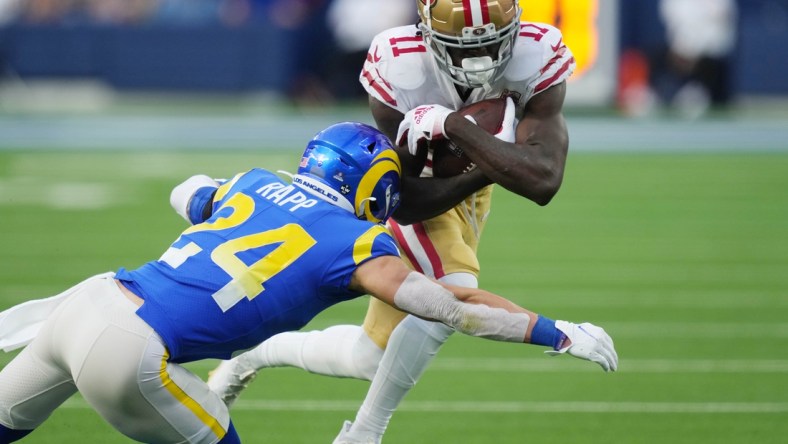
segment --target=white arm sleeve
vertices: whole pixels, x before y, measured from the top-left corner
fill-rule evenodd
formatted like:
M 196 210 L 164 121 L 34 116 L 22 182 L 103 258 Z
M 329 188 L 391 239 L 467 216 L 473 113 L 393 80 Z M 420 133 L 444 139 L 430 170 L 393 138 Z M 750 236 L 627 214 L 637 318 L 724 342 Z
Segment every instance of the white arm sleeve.
M 464 303 L 456 298 L 452 292 L 435 283 L 420 273 L 411 272 L 403 282 L 395 294 L 394 302 L 397 307 L 414 315 L 434 319 L 444 323 L 465 334 L 498 341 L 515 342 L 521 343 L 525 341 L 526 332 L 531 319 L 526 313 L 511 313 L 501 308 L 493 308 L 486 305 Z
M 191 223 L 190 219 L 188 215 L 190 201 L 196 191 L 204 187 L 211 187 L 216 188 L 220 185 L 217 181 L 205 175 L 196 175 L 189 178 L 174 188 L 171 193 L 170 200 L 171 205 L 176 212 L 187 221 Z

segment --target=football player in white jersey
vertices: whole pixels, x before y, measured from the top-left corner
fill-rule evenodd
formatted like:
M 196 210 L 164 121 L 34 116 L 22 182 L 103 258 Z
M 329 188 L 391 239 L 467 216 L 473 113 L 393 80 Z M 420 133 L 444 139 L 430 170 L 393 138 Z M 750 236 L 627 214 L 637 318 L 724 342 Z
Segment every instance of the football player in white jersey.
M 567 81 L 576 64 L 558 29 L 543 23 L 521 22 L 518 2 L 511 0 L 416 0 L 420 19 L 418 24 L 385 30 L 372 41 L 360 79 L 369 96 L 369 106 L 377 127 L 398 143 L 403 167 L 402 204 L 388 224 L 404 256 L 413 268 L 446 283 L 477 288 L 479 265 L 476 255 L 479 239 L 490 209 L 493 182 L 540 205 L 549 204 L 562 182 L 568 147 L 568 133 L 562 112 Z M 208 384 L 230 404 L 262 367 L 296 366 L 318 374 L 374 380 L 354 423 L 346 422 L 334 443 L 379 442 L 397 405 L 413 385 L 453 330 L 442 324 L 425 322 L 372 300 L 363 327 L 343 325 L 319 331 L 278 335 L 248 353 L 223 364 L 212 374 Z M 431 154 L 423 140 L 450 138 L 478 166 L 475 170 L 452 177 L 437 179 L 431 177 Z M 497 135 L 491 135 L 454 111 L 480 100 L 498 97 L 509 97 L 503 128 Z

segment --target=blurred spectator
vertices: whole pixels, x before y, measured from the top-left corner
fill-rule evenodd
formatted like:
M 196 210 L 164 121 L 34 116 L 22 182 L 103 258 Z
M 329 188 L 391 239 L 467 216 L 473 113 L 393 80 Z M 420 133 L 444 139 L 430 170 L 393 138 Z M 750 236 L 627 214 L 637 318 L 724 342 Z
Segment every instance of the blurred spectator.
M 153 0 L 154 5 L 152 17 L 157 23 L 179 25 L 210 24 L 220 21 L 220 5 L 231 2 L 223 0 Z M 107 0 L 93 0 L 100 3 Z M 128 0 L 120 0 L 123 2 Z
M 127 40 L 113 39 L 113 44 L 123 45 L 129 56 L 144 59 L 154 67 L 146 76 L 120 75 L 117 62 L 108 70 L 94 42 L 87 40 L 115 27 L 122 31 L 116 36 L 129 36 L 129 28 L 149 27 L 153 36 L 180 36 L 177 31 L 197 32 L 202 29 L 219 37 L 217 46 L 226 45 L 234 39 L 245 44 L 244 48 L 234 47 L 223 61 L 230 64 L 225 82 L 192 81 L 191 86 L 217 85 L 226 89 L 270 87 L 296 103 L 312 105 L 359 99 L 367 97 L 358 80 L 371 39 L 386 28 L 415 23 L 416 15 L 413 0 L 0 0 L 0 24 L 19 25 L 24 32 L 51 32 L 67 37 L 59 42 L 42 40 L 33 42 L 42 50 L 59 50 L 62 57 L 52 62 L 53 72 L 66 72 L 72 76 L 110 75 L 115 84 L 145 88 L 161 84 L 172 87 L 172 80 L 164 74 L 168 69 L 179 68 L 178 61 L 163 54 L 173 50 L 185 60 L 181 65 L 187 64 L 198 69 L 202 66 L 180 40 L 151 49 L 152 56 L 145 55 L 146 49 L 129 46 Z M 46 71 L 48 62 L 34 51 L 18 50 L 15 57 L 36 76 Z M 63 68 L 57 61 L 76 61 Z M 0 45 L 0 66 L 3 60 L 4 45 Z M 238 29 L 236 34 L 223 32 L 229 28 Z M 88 31 L 78 35 L 79 29 Z
M 22 0 L 0 0 L 0 26 L 4 25 L 7 23 L 14 21 L 17 17 L 21 8 Z
M 738 11 L 734 0 L 660 0 L 659 9 L 660 15 L 666 30 L 666 46 L 664 54 L 654 67 L 653 85 L 662 100 L 674 107 L 688 118 L 700 117 L 711 107 L 724 108 L 729 105 L 731 98 L 730 71 L 731 56 L 735 48 L 737 33 L 737 19 Z
M 333 47 L 324 61 L 328 89 L 335 98 L 341 101 L 358 99 L 366 97 L 366 93 L 358 80 L 370 44 L 375 35 L 388 28 L 416 23 L 417 15 L 413 0 L 332 0 L 327 13 L 328 28 L 333 36 Z
M 153 22 L 177 24 L 202 24 L 219 22 L 222 18 L 220 14 L 222 5 L 248 0 L 0 0 L 0 23 L 15 21 L 30 24 L 43 25 L 58 25 L 78 23 L 109 25 L 143 25 Z M 12 8 L 7 14 L 5 4 Z M 3 15 L 8 15 L 7 19 L 3 20 Z
M 288 73 L 289 80 L 284 92 L 294 102 L 308 105 L 325 103 L 330 100 L 321 71 L 321 63 L 323 55 L 327 50 L 326 26 L 324 17 L 329 0 L 252 0 L 253 24 L 265 26 L 273 26 L 287 35 L 288 54 L 286 63 L 290 65 Z
M 84 0 L 84 5 L 85 11 L 91 22 L 102 24 L 132 24 L 146 22 L 149 20 L 158 6 L 156 0 Z
M 656 99 L 655 94 L 649 84 L 650 76 L 650 68 L 648 58 L 642 51 L 631 48 L 623 50 L 619 58 L 618 80 L 616 102 L 619 110 L 627 117 L 648 117 L 654 110 L 656 106 Z
M 58 23 L 65 20 L 75 8 L 76 0 L 26 0 L 21 3 L 20 10 L 20 16 L 21 20 L 27 23 L 40 24 L 51 24 Z

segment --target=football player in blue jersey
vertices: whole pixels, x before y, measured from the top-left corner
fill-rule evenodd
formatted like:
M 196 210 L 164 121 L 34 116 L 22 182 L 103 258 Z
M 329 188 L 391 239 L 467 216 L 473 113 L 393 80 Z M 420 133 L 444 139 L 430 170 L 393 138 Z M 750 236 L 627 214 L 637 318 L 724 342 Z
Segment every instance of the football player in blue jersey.
M 77 391 L 107 421 L 125 435 L 141 442 L 240 443 L 224 402 L 198 377 L 180 364 L 207 358 L 227 359 L 281 332 L 300 329 L 326 307 L 367 293 L 405 312 L 444 323 L 464 333 L 495 340 L 544 345 L 615 370 L 618 359 L 611 340 L 601 328 L 588 324 L 558 324 L 486 291 L 441 284 L 407 268 L 384 224 L 399 205 L 400 162 L 388 139 L 379 131 L 364 124 L 347 122 L 329 126 L 308 143 L 296 173 L 288 184 L 272 172 L 255 168 L 222 182 L 198 174 L 173 189 L 170 203 L 191 224 L 159 258 L 133 270 L 123 269 L 89 278 L 66 292 L 27 347 L 0 372 L 0 443 L 18 441 L 39 426 L 56 408 Z

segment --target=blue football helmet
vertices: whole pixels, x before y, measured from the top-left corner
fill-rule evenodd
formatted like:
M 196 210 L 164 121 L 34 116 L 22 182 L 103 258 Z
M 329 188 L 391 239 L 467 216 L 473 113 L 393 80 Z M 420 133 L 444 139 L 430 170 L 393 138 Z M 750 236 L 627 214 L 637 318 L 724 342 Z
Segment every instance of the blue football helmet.
M 297 174 L 293 176 L 293 183 L 307 190 L 312 194 L 351 212 L 359 219 L 384 224 L 397 208 L 399 201 L 401 166 L 399 159 L 389 139 L 377 129 L 365 124 L 354 122 L 343 122 L 331 126 L 318 133 L 307 145 L 302 157 Z

